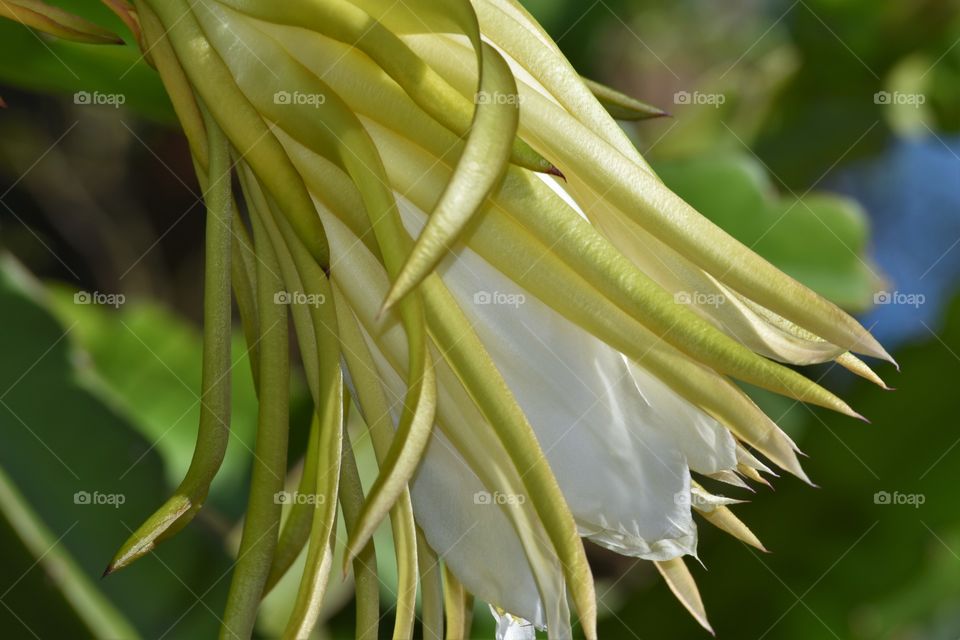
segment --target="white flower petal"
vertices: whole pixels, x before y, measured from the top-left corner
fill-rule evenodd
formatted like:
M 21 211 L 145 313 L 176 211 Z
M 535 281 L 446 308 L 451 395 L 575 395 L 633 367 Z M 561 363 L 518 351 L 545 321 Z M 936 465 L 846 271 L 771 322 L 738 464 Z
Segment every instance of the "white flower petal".
M 735 444 L 728 432 L 643 370 L 627 362 L 621 354 L 568 321 L 525 292 L 468 249 L 462 249 L 441 267 L 444 280 L 460 303 L 531 422 L 584 535 L 620 553 L 661 560 L 695 552 L 696 531 L 685 496 L 691 488 L 687 457 L 706 470 L 727 469 L 736 466 Z M 416 234 L 425 215 L 402 198 L 400 205 L 408 228 Z
M 442 433 L 435 429 L 410 488 L 417 521 L 430 545 L 451 568 L 468 590 L 480 599 L 510 611 L 543 627 L 555 619 L 555 637 L 565 638 L 570 625 L 564 628 L 562 622 L 569 620 L 563 573 L 558 558 L 545 577 L 548 602 L 554 602 L 557 610 L 545 611 L 529 559 L 534 551 L 541 557 L 554 553 L 544 534 L 537 539 L 544 547 L 533 550 L 524 547 L 514 527 L 496 498 Z M 405 342 L 397 325 L 384 318 L 379 324 L 375 319 L 380 301 L 387 291 L 386 275 L 371 269 L 374 260 L 366 248 L 343 224 L 322 210 L 325 224 L 333 250 L 333 275 L 361 321 L 365 338 L 388 397 L 398 403 L 402 402 L 405 390 L 404 381 L 384 354 L 385 347 L 395 354 L 403 351 Z M 483 420 L 447 367 L 439 364 L 437 368 L 439 398 L 437 418 L 440 425 L 467 425 L 462 433 L 481 426 Z M 496 467 L 496 462 L 507 459 L 506 451 L 481 453 L 489 457 L 487 467 Z M 371 326 L 379 327 L 376 340 L 368 333 Z
M 535 628 L 530 622 L 507 613 L 501 613 L 495 608 L 491 606 L 490 610 L 497 623 L 496 626 L 495 636 L 496 640 L 535 640 L 536 637 Z
M 411 491 L 416 518 L 428 541 L 462 582 L 480 600 L 507 608 L 516 614 L 532 621 L 540 628 L 547 624 L 535 581 L 522 546 L 510 522 L 497 505 L 486 502 L 485 497 L 490 495 L 478 478 L 474 475 L 441 434 L 435 432 L 415 477 Z

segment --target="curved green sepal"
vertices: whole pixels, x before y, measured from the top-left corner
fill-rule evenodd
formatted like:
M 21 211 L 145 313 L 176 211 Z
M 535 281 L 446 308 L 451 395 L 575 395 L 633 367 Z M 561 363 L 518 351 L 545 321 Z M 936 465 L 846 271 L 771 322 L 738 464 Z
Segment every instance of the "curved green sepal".
M 97 44 L 123 44 L 122 38 L 103 28 L 89 21 L 38 0 L 4 0 L 0 5 L 0 18 L 6 18 L 37 30 L 63 39 L 82 43 Z
M 231 268 L 233 204 L 230 188 L 231 169 L 228 144 L 221 130 L 209 119 L 207 127 L 210 167 L 208 184 L 203 185 L 207 209 L 204 296 L 203 353 L 200 420 L 194 456 L 184 479 L 171 498 L 128 538 L 114 557 L 107 569 L 105 575 L 127 566 L 153 549 L 156 543 L 176 533 L 196 515 L 206 498 L 211 483 L 223 460 L 229 438 L 230 413 L 231 325 Z
M 454 171 L 438 203 L 416 241 L 413 249 L 384 303 L 384 309 L 389 309 L 398 300 L 414 289 L 442 260 L 500 180 L 507 166 L 511 142 L 516 132 L 519 120 L 516 85 L 508 65 L 492 46 L 483 44 L 484 65 L 481 72 L 481 82 L 478 102 L 473 127 Z

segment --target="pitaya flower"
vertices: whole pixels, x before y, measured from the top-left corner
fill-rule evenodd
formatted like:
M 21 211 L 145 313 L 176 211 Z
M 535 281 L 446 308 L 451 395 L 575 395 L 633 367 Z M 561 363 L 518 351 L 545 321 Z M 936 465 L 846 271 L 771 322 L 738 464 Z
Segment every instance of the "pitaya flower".
M 444 608 L 449 637 L 468 635 L 472 597 L 492 605 L 502 637 L 519 637 L 545 627 L 551 637 L 570 638 L 573 612 L 587 638 L 595 637 L 596 597 L 582 537 L 625 555 L 654 561 L 680 599 L 705 627 L 705 610 L 682 557 L 697 554 L 696 514 L 751 545 L 761 544 L 729 508 L 734 501 L 707 493 L 695 480 L 699 475 L 741 485 L 778 467 L 805 480 L 793 441 L 733 382 L 740 381 L 859 418 L 844 401 L 788 366 L 831 362 L 883 384 L 854 353 L 893 360 L 859 323 L 731 238 L 665 187 L 608 113 L 638 119 L 658 112 L 578 76 L 549 37 L 515 0 L 406 0 L 400 4 L 363 0 L 137 0 L 108 3 L 125 17 L 166 86 L 188 138 L 207 205 L 203 407 L 194 462 L 177 492 L 123 546 L 107 572 L 129 565 L 189 522 L 202 505 L 229 440 L 229 344 L 232 288 L 253 357 L 261 413 L 248 509 L 223 624 L 223 636 L 250 637 L 260 601 L 307 546 L 307 561 L 286 636 L 305 637 L 315 625 L 332 568 L 338 503 L 350 533 L 345 556 L 356 572 L 359 634 L 375 638 L 379 616 L 371 537 L 379 522 L 390 517 L 400 578 L 395 637 L 412 636 L 418 583 L 423 595 L 424 636 L 441 635 Z M 293 506 L 282 527 L 278 496 L 286 473 L 288 417 L 288 310 L 317 412 L 299 490 L 317 499 Z M 364 495 L 343 424 L 352 402 L 362 415 L 378 457 L 379 478 Z M 234 201 L 233 177 L 243 197 Z

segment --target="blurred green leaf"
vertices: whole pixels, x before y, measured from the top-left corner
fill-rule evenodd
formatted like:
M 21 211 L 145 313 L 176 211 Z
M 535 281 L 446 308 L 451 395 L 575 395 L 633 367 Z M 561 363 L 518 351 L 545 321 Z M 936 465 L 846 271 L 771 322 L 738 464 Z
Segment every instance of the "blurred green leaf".
M 79 565 L 78 570 L 91 579 L 97 579 L 117 546 L 143 518 L 165 499 L 169 490 L 160 456 L 129 421 L 80 382 L 78 355 L 71 345 L 76 324 L 61 324 L 47 309 L 45 295 L 36 282 L 8 255 L 0 257 L 0 390 L 0 467 L 59 544 Z M 228 586 L 223 579 L 231 565 L 219 538 L 211 535 L 207 521 L 199 521 L 133 568 L 96 583 L 102 592 L 145 637 L 158 637 L 169 632 L 178 637 L 212 637 L 220 624 L 211 611 L 221 611 Z M 16 603 L 16 618 L 0 607 L 0 628 L 64 629 L 60 637 L 68 636 L 77 623 L 61 616 L 63 610 L 36 597 L 33 561 L 18 555 L 28 550 L 6 547 L 0 557 L 5 602 Z M 8 525 L 1 527 L 4 541 L 10 539 Z
M 955 47 L 960 16 L 960 3 L 955 0 L 917 0 L 913 2 L 878 2 L 874 0 L 809 0 L 792 5 L 783 21 L 802 62 L 797 72 L 777 95 L 775 105 L 763 124 L 754 148 L 775 173 L 795 188 L 810 184 L 827 168 L 841 162 L 850 163 L 880 151 L 889 140 L 890 130 L 885 124 L 890 106 L 874 100 L 874 93 L 885 89 L 892 69 L 905 56 L 923 54 L 931 60 L 931 66 L 922 73 L 932 76 L 937 69 L 947 70 Z M 949 74 L 938 78 L 936 89 L 928 96 L 938 118 L 927 123 L 932 130 L 956 126 L 956 89 L 949 84 Z
M 147 302 L 124 302 L 116 307 L 96 303 L 94 292 L 80 292 L 57 285 L 49 287 L 51 307 L 64 324 L 74 326 L 71 335 L 75 344 L 91 359 L 83 371 L 90 388 L 121 412 L 153 444 L 164 461 L 168 484 L 175 487 L 185 474 L 193 453 L 200 410 L 199 396 L 202 361 L 201 335 L 196 328 L 157 305 Z M 244 489 L 256 434 L 257 405 L 246 347 L 239 333 L 233 340 L 231 443 L 222 467 L 211 489 L 210 504 L 237 517 L 246 499 Z M 121 298 L 101 298 L 117 301 Z
M 122 615 L 96 587 L 90 577 L 84 573 L 30 507 L 0 467 L 0 512 L 35 558 L 37 562 L 50 577 L 95 637 L 106 638 L 135 638 L 140 637 Z

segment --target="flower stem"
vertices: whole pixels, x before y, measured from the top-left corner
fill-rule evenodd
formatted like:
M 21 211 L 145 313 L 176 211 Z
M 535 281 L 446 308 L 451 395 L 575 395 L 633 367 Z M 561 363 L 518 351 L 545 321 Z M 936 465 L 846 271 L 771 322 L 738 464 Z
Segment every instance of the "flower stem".
M 248 505 L 238 557 L 229 593 L 220 635 L 224 638 L 248 638 L 252 633 L 259 604 L 278 542 L 281 506 L 275 496 L 282 491 L 287 459 L 289 407 L 289 351 L 286 307 L 276 302 L 276 295 L 282 292 L 279 265 L 262 222 L 254 215 L 252 221 L 256 251 L 259 258 L 257 266 L 257 293 L 260 318 L 259 408 L 258 427 Z

